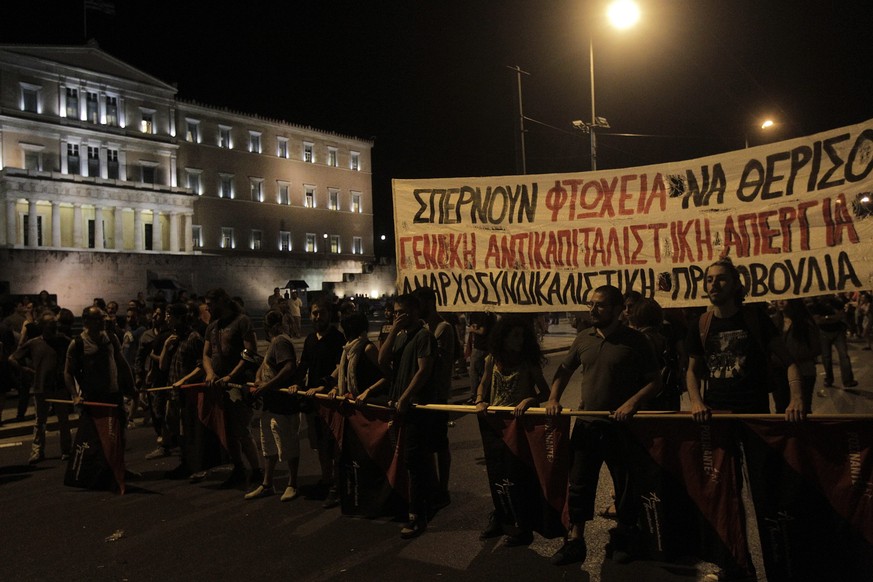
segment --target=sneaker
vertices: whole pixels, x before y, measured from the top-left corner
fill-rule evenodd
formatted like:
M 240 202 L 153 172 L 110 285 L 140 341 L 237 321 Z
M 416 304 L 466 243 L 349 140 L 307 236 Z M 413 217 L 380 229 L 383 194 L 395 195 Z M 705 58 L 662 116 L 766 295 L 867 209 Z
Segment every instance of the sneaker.
M 330 489 L 326 498 L 321 507 L 325 509 L 330 509 L 336 507 L 340 505 L 340 501 L 338 497 L 336 489 Z
M 34 465 L 44 460 L 44 453 L 37 451 L 32 451 L 30 456 L 28 460 L 28 465 Z
M 219 487 L 221 489 L 230 489 L 235 488 L 246 483 L 246 471 L 241 467 L 234 467 L 230 475 Z
M 492 511 L 489 516 L 489 520 L 485 529 L 480 533 L 479 538 L 481 540 L 497 537 L 504 534 L 502 524 L 498 517 L 496 512 Z
M 270 486 L 266 486 L 262 484 L 255 488 L 255 489 L 244 495 L 244 500 L 252 500 L 256 499 L 270 496 L 274 494 L 274 489 Z
M 843 387 L 846 388 L 850 388 L 858 386 L 858 381 L 854 380 L 851 381 L 843 383 Z
M 281 502 L 287 502 L 292 500 L 298 497 L 298 493 L 297 489 L 291 486 L 287 486 L 283 494 L 279 497 Z
M 207 471 L 201 471 L 193 473 L 189 476 L 189 482 L 193 484 L 198 483 L 204 480 L 207 476 Z
M 507 535 L 504 539 L 504 547 L 512 547 L 529 546 L 533 541 L 533 533 L 529 530 L 523 530 L 517 534 Z
M 574 563 L 584 562 L 587 556 L 587 547 L 584 538 L 579 538 L 571 540 L 566 540 L 561 548 L 550 558 L 551 564 L 560 566 L 567 565 Z
M 419 536 L 427 529 L 427 522 L 423 519 L 411 519 L 401 530 L 400 535 L 402 539 L 411 539 Z
M 152 460 L 169 456 L 170 454 L 170 450 L 160 446 L 145 455 L 145 460 Z

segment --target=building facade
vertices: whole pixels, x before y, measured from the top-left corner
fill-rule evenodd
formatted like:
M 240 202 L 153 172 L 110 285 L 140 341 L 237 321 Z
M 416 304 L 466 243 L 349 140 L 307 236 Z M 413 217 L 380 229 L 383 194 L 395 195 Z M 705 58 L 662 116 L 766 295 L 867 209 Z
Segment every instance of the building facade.
M 95 295 L 124 300 L 160 281 L 199 292 L 220 285 L 247 301 L 261 299 L 290 280 L 303 280 L 314 290 L 328 283 L 348 281 L 369 270 L 373 260 L 371 142 L 342 135 L 177 99 L 177 88 L 135 69 L 91 45 L 78 47 L 0 46 L 0 273 L 14 294 L 36 293 L 43 288 L 58 294 L 60 303 L 73 307 L 86 306 Z

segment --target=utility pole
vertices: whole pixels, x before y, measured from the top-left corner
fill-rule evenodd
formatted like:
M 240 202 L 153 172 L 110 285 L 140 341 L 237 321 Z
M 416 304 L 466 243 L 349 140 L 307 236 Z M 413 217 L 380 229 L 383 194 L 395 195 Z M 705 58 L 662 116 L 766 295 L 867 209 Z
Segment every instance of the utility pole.
M 520 139 L 521 175 L 526 174 L 526 160 L 525 137 L 525 125 L 524 127 L 525 117 L 523 111 L 522 82 L 522 75 L 529 75 L 531 74 L 523 70 L 519 66 L 511 67 L 506 67 L 516 72 L 517 80 L 518 102 L 518 112 Z

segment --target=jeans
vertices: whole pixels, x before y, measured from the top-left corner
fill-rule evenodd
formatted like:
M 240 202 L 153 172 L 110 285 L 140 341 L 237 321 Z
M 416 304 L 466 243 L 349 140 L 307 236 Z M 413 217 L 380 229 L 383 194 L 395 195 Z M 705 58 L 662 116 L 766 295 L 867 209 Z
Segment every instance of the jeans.
M 825 384 L 832 384 L 834 380 L 832 353 L 832 348 L 836 348 L 839 360 L 841 381 L 843 385 L 854 382 L 854 376 L 847 348 L 846 330 L 835 332 L 820 330 L 821 351 L 822 363 L 825 373 Z

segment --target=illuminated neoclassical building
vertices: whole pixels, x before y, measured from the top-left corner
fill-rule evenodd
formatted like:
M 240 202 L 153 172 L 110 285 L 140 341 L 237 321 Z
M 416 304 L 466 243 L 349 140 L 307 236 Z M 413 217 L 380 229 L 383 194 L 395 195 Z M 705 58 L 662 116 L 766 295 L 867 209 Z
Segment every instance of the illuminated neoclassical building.
M 259 300 L 289 280 L 305 280 L 311 289 L 321 289 L 323 283 L 343 282 L 347 292 L 371 293 L 379 289 L 357 288 L 349 283 L 368 271 L 373 259 L 373 244 L 370 141 L 176 99 L 177 89 L 110 56 L 93 45 L 74 47 L 0 45 L 0 281 L 9 281 L 12 294 L 33 293 L 46 288 L 71 308 L 87 304 L 97 295 L 123 300 L 161 280 L 200 292 L 218 284 L 247 299 Z

